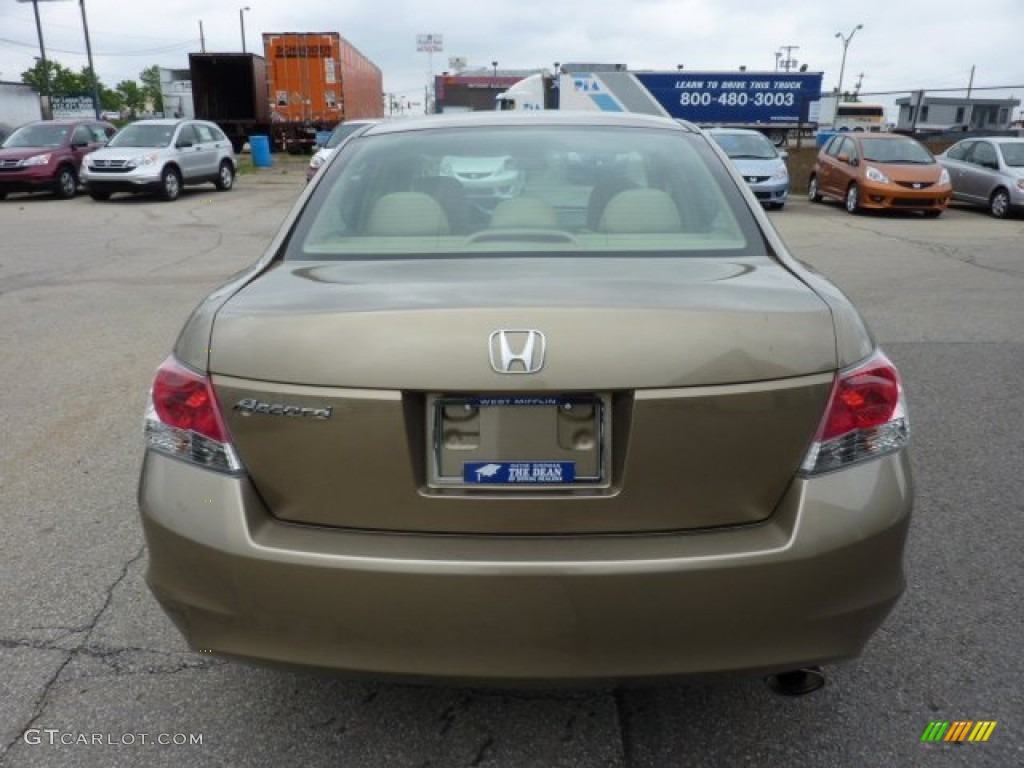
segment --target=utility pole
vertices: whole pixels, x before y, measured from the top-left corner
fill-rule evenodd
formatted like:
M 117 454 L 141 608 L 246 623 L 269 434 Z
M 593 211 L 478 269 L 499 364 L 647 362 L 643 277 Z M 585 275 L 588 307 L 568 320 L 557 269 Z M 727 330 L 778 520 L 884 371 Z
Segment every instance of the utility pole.
M 797 65 L 797 61 L 792 58 L 792 51 L 799 49 L 799 46 L 789 45 L 787 46 L 781 46 L 780 51 L 785 51 L 785 56 L 781 62 L 782 68 L 787 72 L 788 72 Z
M 973 109 L 970 102 L 975 72 L 975 65 L 972 65 L 969 80 L 967 91 L 967 104 L 965 124 L 966 128 L 970 128 L 973 115 Z
M 84 0 L 79 0 L 80 7 L 87 53 L 87 57 L 90 71 L 91 86 L 94 105 L 94 111 L 96 119 L 99 120 L 101 115 L 101 107 L 99 95 L 98 80 L 94 66 Z

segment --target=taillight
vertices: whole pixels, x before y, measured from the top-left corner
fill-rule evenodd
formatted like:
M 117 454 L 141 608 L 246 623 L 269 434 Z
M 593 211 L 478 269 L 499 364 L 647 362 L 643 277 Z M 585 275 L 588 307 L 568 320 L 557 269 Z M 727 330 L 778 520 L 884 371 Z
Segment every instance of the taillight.
M 909 425 L 900 377 L 896 368 L 882 352 L 878 351 L 866 360 L 837 374 L 825 414 L 801 467 L 804 474 L 816 474 L 841 468 L 857 462 L 874 458 L 903 448 L 909 442 Z
M 169 357 L 158 369 L 153 383 L 145 419 L 145 436 L 148 446 L 154 450 L 213 469 L 226 472 L 240 472 L 242 466 L 231 444 L 229 433 L 220 415 L 212 384 L 208 378 Z

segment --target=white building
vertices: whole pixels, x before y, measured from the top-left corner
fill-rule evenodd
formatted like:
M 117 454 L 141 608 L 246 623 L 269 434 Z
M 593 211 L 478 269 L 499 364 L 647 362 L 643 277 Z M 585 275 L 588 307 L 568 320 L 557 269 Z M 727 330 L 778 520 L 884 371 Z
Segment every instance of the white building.
M 160 68 L 161 91 L 165 117 L 195 118 L 195 114 L 192 93 L 191 74 L 189 69 L 174 69 Z
M 1021 104 L 1019 99 L 997 99 L 954 97 L 932 97 L 919 92 L 910 96 L 899 98 L 895 102 L 899 110 L 896 129 L 900 131 L 936 132 L 957 131 L 1005 131 L 1010 130 L 1015 108 Z

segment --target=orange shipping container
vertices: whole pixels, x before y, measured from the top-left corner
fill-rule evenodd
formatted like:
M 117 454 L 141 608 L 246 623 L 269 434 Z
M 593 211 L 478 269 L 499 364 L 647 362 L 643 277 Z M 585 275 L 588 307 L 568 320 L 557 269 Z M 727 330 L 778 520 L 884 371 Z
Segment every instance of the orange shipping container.
M 326 126 L 348 119 L 383 117 L 383 86 L 381 70 L 338 33 L 265 33 L 263 37 L 271 115 L 273 121 L 313 123 Z

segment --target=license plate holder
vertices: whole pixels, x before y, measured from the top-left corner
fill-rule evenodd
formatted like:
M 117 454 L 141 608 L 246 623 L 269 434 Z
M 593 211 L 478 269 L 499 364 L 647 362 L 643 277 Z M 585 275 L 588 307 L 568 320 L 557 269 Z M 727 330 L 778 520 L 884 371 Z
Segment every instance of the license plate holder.
M 427 395 L 429 486 L 435 488 L 462 488 L 482 490 L 547 490 L 608 487 L 611 401 L 609 394 L 586 394 L 561 395 Z

